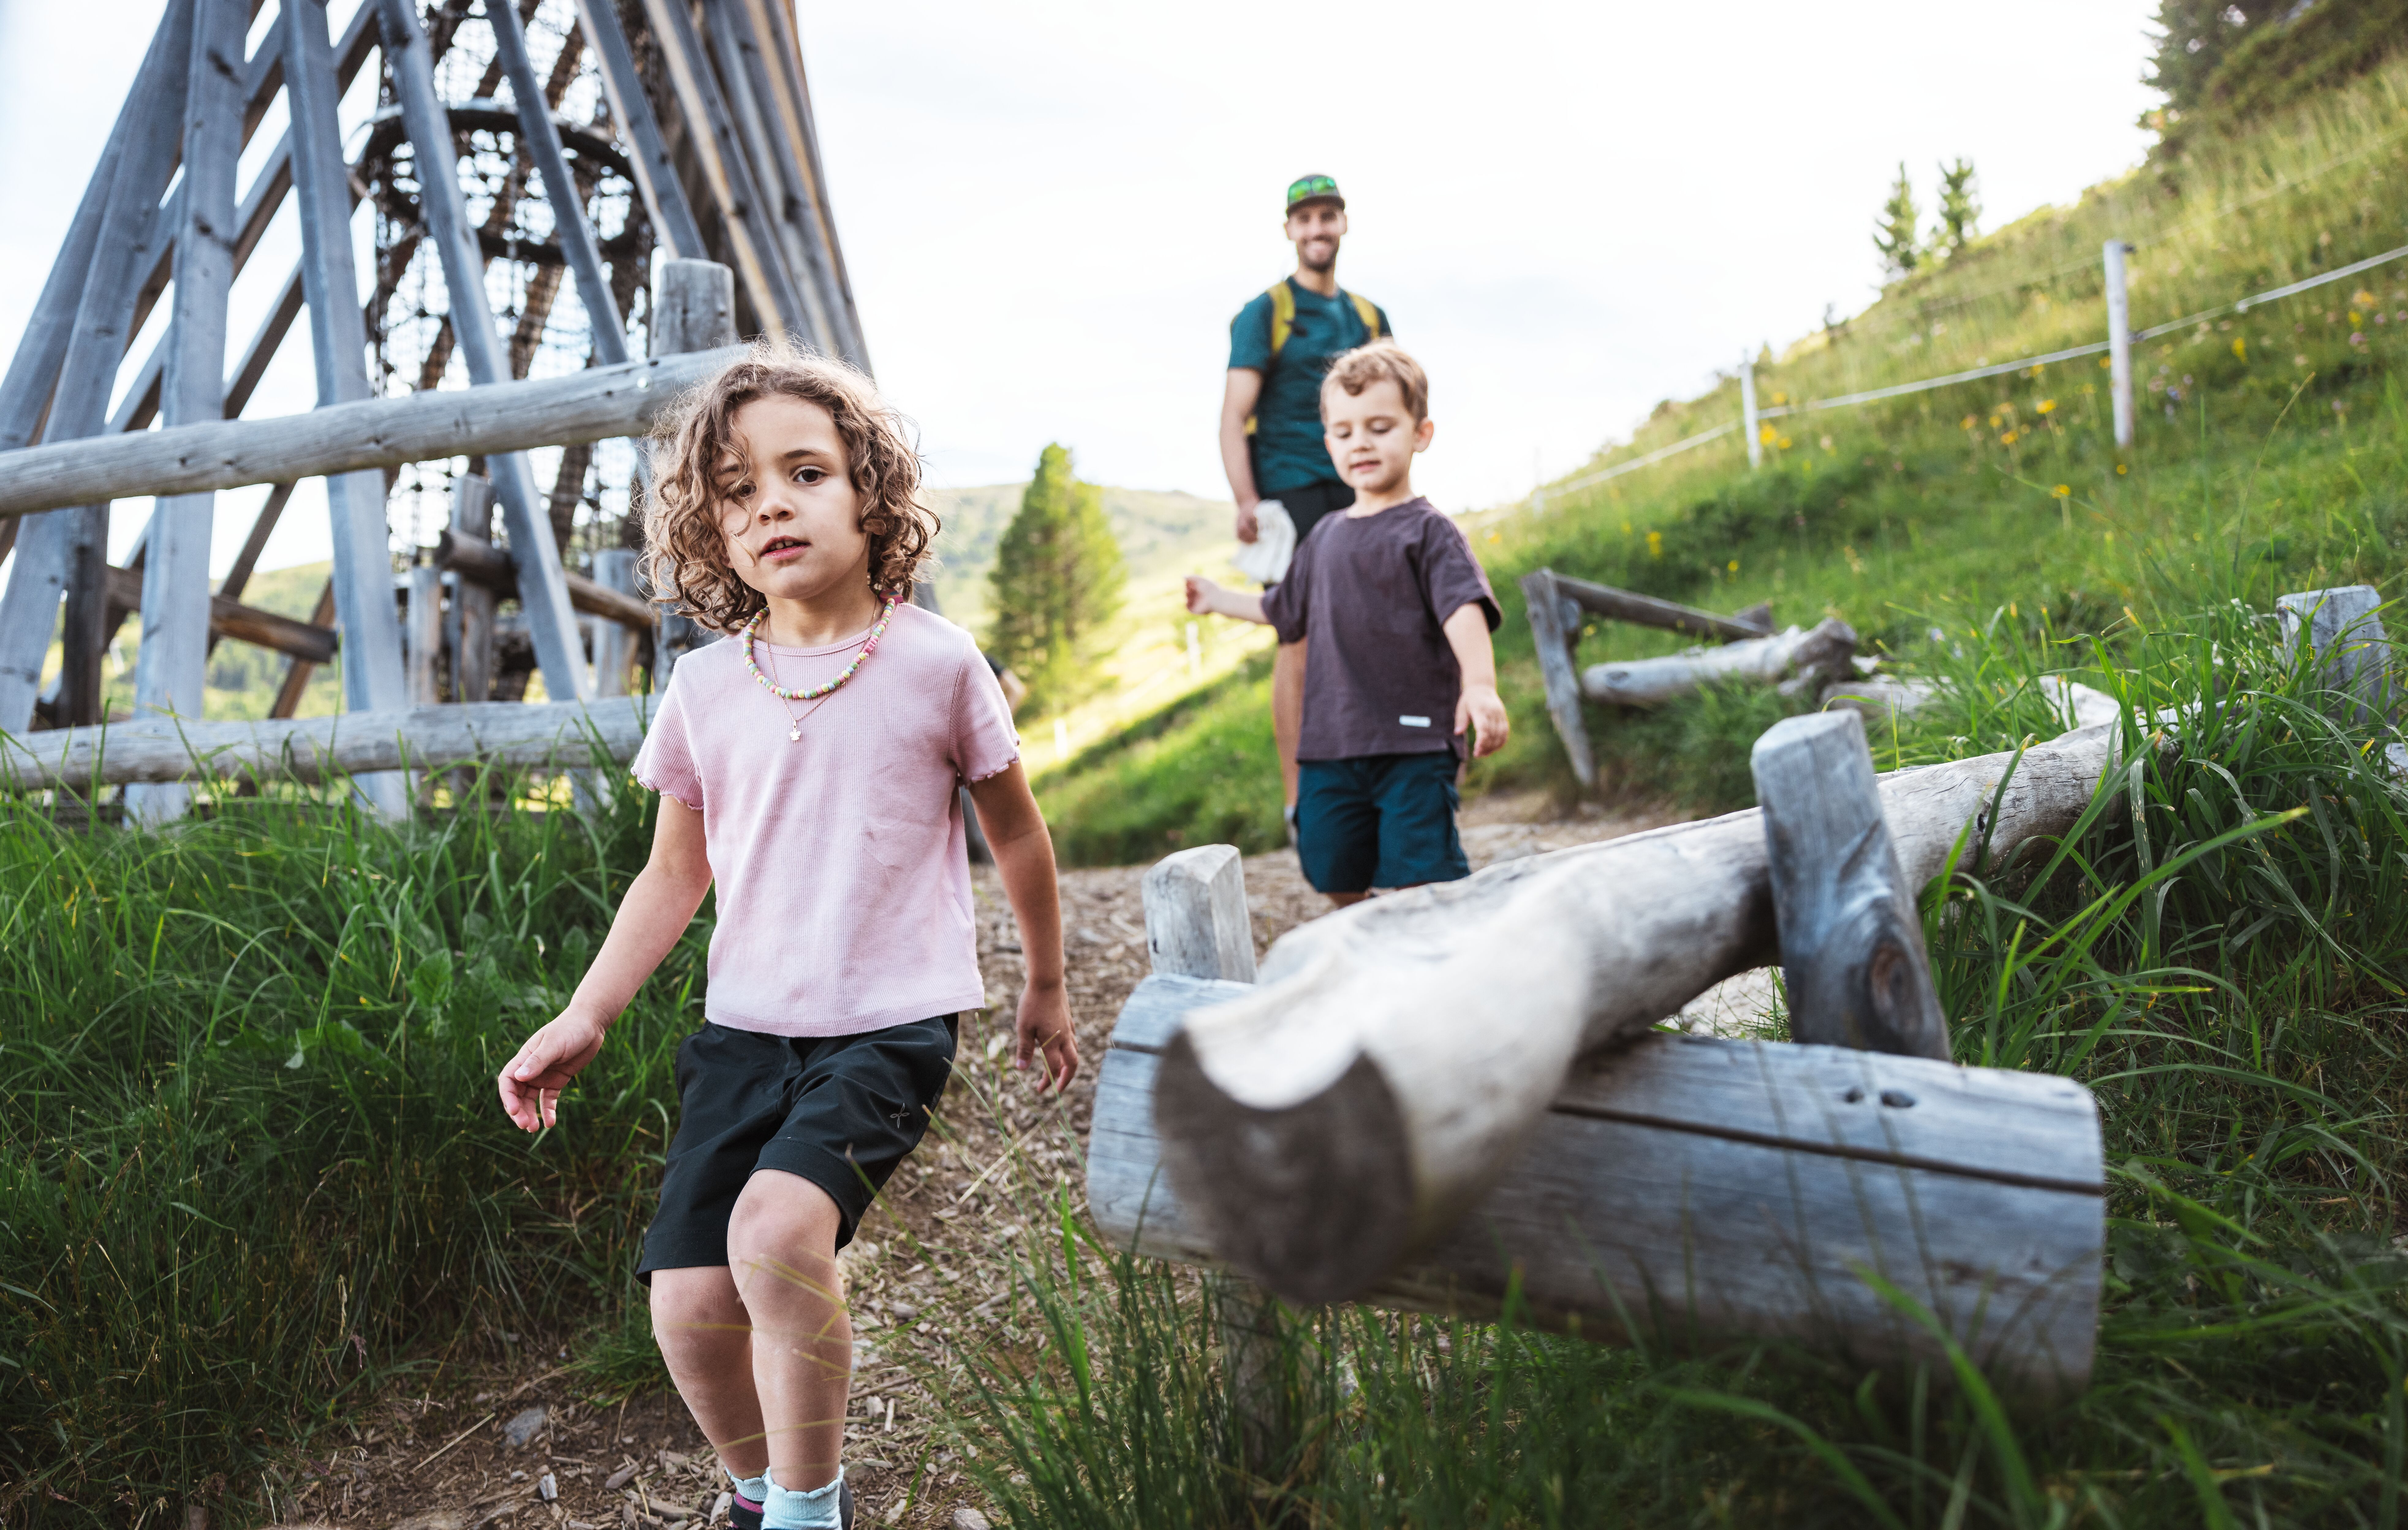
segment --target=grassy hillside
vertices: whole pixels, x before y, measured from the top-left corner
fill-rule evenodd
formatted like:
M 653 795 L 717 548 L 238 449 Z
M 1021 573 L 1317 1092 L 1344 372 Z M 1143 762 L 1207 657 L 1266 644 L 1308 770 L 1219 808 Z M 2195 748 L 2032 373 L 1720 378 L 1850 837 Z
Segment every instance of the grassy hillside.
M 1231 540 L 1232 505 L 1177 491 L 1153 491 L 1106 486 L 1103 491 L 1105 513 L 1123 553 L 1134 586 L 1226 557 Z M 988 577 L 999 540 L 1020 504 L 1026 484 L 928 490 L 928 498 L 944 523 L 936 548 L 942 564 L 935 583 L 944 612 L 952 619 L 982 633 L 988 618 Z
M 2031 633 L 2114 635 L 2189 601 L 2214 567 L 2252 598 L 2350 580 L 2393 582 L 2401 518 L 2398 370 L 2408 352 L 2408 261 L 2310 293 L 2195 324 L 2140 350 L 2140 439 L 2129 454 L 2113 449 L 2101 363 L 2088 358 L 1858 408 L 1807 412 L 1770 422 L 1763 470 L 1750 473 L 1738 434 L 1598 486 L 1547 494 L 1543 514 L 1511 506 L 1466 520 L 1510 614 L 1498 641 L 1517 734 L 1506 751 L 1473 771 L 1472 790 L 1511 782 L 1572 789 L 1545 717 L 1514 578 L 1538 565 L 1731 611 L 1768 599 L 1784 625 L 1839 614 L 1888 652 L 1912 657 L 1940 629 L 2003 618 Z M 2140 170 L 1986 237 L 1956 258 L 1891 287 L 1869 310 L 1766 359 L 1756 385 L 1768 407 L 1822 398 L 2080 345 L 2104 337 L 2100 247 L 2111 236 L 2132 241 L 2132 321 L 2146 328 L 2408 243 L 2401 210 L 2408 185 L 2408 64 L 2393 64 L 2239 142 L 2197 144 L 2178 166 Z M 1106 859 L 1209 832 L 1259 848 L 1280 839 L 1265 692 L 1232 680 L 1222 700 L 1092 751 L 1049 781 L 1044 800 L 1070 856 Z M 1742 743 L 1768 721 L 1763 699 L 1710 698 L 1653 714 L 1591 714 L 1612 792 L 1680 795 L 1703 809 L 1748 801 Z M 1736 419 L 1735 379 L 1698 397 L 1663 403 L 1629 440 L 1601 451 L 1566 482 Z M 1606 623 L 1584 638 L 1582 661 L 1671 650 L 1669 636 Z

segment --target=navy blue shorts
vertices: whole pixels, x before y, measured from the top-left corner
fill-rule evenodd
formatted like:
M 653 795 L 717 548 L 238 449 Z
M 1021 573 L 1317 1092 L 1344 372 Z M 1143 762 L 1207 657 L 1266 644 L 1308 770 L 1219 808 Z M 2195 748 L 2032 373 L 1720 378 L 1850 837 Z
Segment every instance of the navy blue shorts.
M 659 1209 L 647 1233 L 637 1275 L 647 1283 L 655 1269 L 727 1265 L 726 1229 L 737 1199 L 756 1169 L 775 1169 L 797 1175 L 826 1191 L 842 1214 L 837 1247 L 848 1244 L 880 1188 L 919 1142 L 949 1078 L 957 1038 L 957 1017 L 949 1015 L 854 1034 L 828 1037 L 784 1037 L 707 1023 L 680 1046 L 676 1066 L 681 1115 L 666 1156 Z
M 1365 891 L 1374 887 L 1391 888 L 1464 878 L 1470 872 L 1455 829 L 1457 760 L 1451 751 L 1375 756 L 1337 760 L 1299 762 L 1297 836 L 1299 859 L 1308 882 L 1324 894 Z

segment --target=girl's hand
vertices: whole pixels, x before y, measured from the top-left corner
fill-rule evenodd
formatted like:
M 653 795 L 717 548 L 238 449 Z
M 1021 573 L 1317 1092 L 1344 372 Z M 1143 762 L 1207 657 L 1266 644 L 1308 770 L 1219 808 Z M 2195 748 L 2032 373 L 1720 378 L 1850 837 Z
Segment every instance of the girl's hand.
M 600 1051 L 608 1028 L 573 1010 L 564 1013 L 532 1035 L 498 1075 L 498 1092 L 506 1114 L 523 1131 L 534 1133 L 555 1124 L 558 1095 Z
M 1077 1072 L 1079 1061 L 1078 1046 L 1064 989 L 1059 983 L 1045 985 L 1032 982 L 1025 988 L 1018 1012 L 1014 1067 L 1025 1070 L 1041 1048 L 1044 1067 L 1037 1085 L 1040 1095 L 1050 1087 L 1057 1095 L 1066 1090 Z

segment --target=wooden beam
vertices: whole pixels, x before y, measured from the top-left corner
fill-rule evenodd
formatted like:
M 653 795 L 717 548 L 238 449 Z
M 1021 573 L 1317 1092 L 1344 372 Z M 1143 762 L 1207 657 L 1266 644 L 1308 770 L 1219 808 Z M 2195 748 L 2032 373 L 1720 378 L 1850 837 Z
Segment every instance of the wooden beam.
M 598 698 L 630 694 L 630 675 L 641 636 L 652 630 L 653 610 L 638 597 L 636 551 L 624 547 L 602 550 L 594 556 L 595 589 L 632 603 L 643 611 L 646 618 L 638 624 L 609 619 L 596 623 L 594 638 L 594 656 Z
M 1915 888 L 1907 883 L 1891 842 L 1860 715 L 1851 709 L 1784 718 L 1752 746 L 1751 767 L 1766 828 L 1769 880 L 1779 934 L 1791 1037 L 1797 1041 L 1951 1061 L 1946 1020 L 1931 976 Z
M 657 267 L 650 310 L 649 340 L 654 360 L 682 354 L 715 354 L 736 338 L 734 274 L 727 267 L 703 260 L 664 260 Z M 651 683 L 655 694 L 666 690 L 679 658 L 711 639 L 709 633 L 671 602 L 659 604 Z
M 385 469 L 464 455 L 494 455 L 536 447 L 643 434 L 681 391 L 743 354 L 738 348 L 596 368 L 555 378 L 331 404 L 307 413 L 134 433 L 0 455 L 0 516 L 20 515 L 95 499 L 194 492 Z
M 1370 1288 L 1439 1238 L 1490 1185 L 1526 1139 L 1577 1055 L 1638 1036 L 1717 981 L 1772 960 L 1778 950 L 1761 814 L 1755 810 L 1490 868 L 1467 880 L 1373 900 L 1305 925 L 1279 941 L 1247 999 L 1195 1014 L 1165 1051 L 1155 1102 L 1171 1182 L 1227 1262 L 1291 1301 L 1340 1300 Z M 1994 863 L 2030 841 L 2064 834 L 2087 806 L 2118 750 L 2121 729 L 2084 729 L 2030 749 L 1895 773 L 1882 779 L 1883 810 L 1910 888 L 1932 879 L 1968 825 L 1985 817 Z
M 231 638 L 321 665 L 334 660 L 338 649 L 337 633 L 329 626 L 303 622 L 219 595 L 212 595 L 208 607 L 209 638 Z M 109 599 L 128 611 L 140 611 L 147 592 L 143 573 L 113 565 L 107 570 Z M 197 712 L 179 712 L 188 718 Z
M 607 366 L 628 360 L 622 318 L 612 298 L 594 230 L 587 219 L 584 199 L 569 171 L 542 82 L 535 76 L 523 27 L 513 8 L 498 3 L 487 8 L 497 49 L 497 57 L 509 79 L 520 125 L 519 137 L 534 160 L 553 213 L 555 234 L 577 281 L 579 296 L 590 318 L 595 355 Z
M 1732 641 L 1769 637 L 1772 632 L 1768 612 L 1760 618 L 1755 610 L 1730 617 L 1670 601 L 1559 574 L 1553 574 L 1559 592 L 1592 613 L 1613 619 L 1699 636 Z
M 827 303 L 830 287 L 818 257 L 815 232 L 803 226 L 805 195 L 799 172 L 782 151 L 783 140 L 770 132 L 769 108 L 763 99 L 768 85 L 759 49 L 737 4 L 724 3 L 703 7 L 703 23 L 722 87 L 722 102 L 737 131 L 767 228 L 777 240 L 812 348 L 826 354 L 842 355 L 843 342 Z
M 1573 667 L 1574 628 L 1567 631 L 1557 575 L 1543 568 L 1524 576 L 1520 582 L 1526 615 L 1532 629 L 1549 714 L 1582 791 L 1593 791 L 1598 785 L 1593 750 L 1586 730 L 1578 677 Z
M 448 528 L 440 534 L 431 560 L 435 567 L 453 573 L 502 599 L 519 598 L 520 592 L 517 566 L 510 552 L 463 530 Z M 580 613 L 605 617 L 617 625 L 649 632 L 655 621 L 654 608 L 632 593 L 624 593 L 585 576 L 571 574 L 565 576 L 573 607 Z
M 419 29 L 414 0 L 378 0 L 390 75 L 418 164 L 444 172 L 421 174 L 420 204 L 429 239 L 440 257 L 454 333 L 473 382 L 490 386 L 509 381 L 509 366 L 485 295 L 482 260 L 473 240 L 456 172 L 458 157 L 446 113 L 435 89 L 428 44 Z M 503 507 L 505 522 L 521 570 L 522 604 L 548 692 L 566 700 L 590 698 L 593 682 L 565 585 L 562 560 L 530 467 L 519 452 L 487 453 L 486 468 Z
M 585 767 L 596 746 L 617 761 L 634 758 L 654 700 L 632 697 L 596 702 L 452 704 L 295 720 L 285 715 L 259 721 L 144 721 L 0 737 L 0 784 L 20 791 L 162 781 L 236 780 L 258 777 L 310 782 L 481 763 L 527 767 Z M 306 683 L 305 664 L 296 662 L 294 673 Z M 288 675 L 287 688 L 297 700 L 298 688 Z
M 1923 1304 L 2000 1389 L 2019 1399 L 2061 1399 L 2086 1385 L 2093 1360 L 2104 1238 L 2103 1157 L 2095 1100 L 2070 1079 L 1812 1046 L 1646 1034 L 1623 1051 L 1580 1062 L 1554 1091 L 1487 1191 L 1418 1255 L 1349 1294 L 1384 1306 L 1487 1320 L 1516 1295 L 1516 1321 L 1610 1343 L 1644 1342 L 1676 1354 L 1766 1338 L 1799 1342 L 1857 1367 L 1946 1369 L 1945 1352 L 1865 1280 L 1876 1272 Z M 1088 1148 L 1087 1197 L 1097 1228 L 1117 1247 L 1185 1263 L 1220 1263 L 1206 1220 L 1166 1169 L 1154 1119 L 1156 1082 L 1188 1019 L 1251 996 L 1242 984 L 1157 974 L 1144 979 L 1123 1010 L 1099 1068 Z
M 295 714 L 317 665 L 309 660 L 296 656 L 292 658 L 270 710 L 270 719 L 291 719 Z M 332 622 L 337 615 L 335 585 L 331 579 L 322 588 L 313 610 L 312 624 L 322 627 Z
M 819 152 L 815 123 L 798 44 L 788 6 L 770 0 L 743 0 L 771 68 L 773 92 L 803 182 L 806 206 L 831 285 L 830 303 L 838 315 L 844 357 L 866 372 L 872 370 L 864 335 L 836 226 Z
M 1825 682 L 1848 678 L 1857 638 L 1853 629 L 1837 618 L 1828 618 L 1809 631 L 1791 628 L 1781 636 L 1751 639 L 1679 655 L 1592 665 L 1581 672 L 1581 692 L 1589 701 L 1626 706 L 1653 706 L 1708 686 L 1741 680 L 1770 684 L 1788 682 L 1818 687 Z
M 442 700 L 439 685 L 443 626 L 441 569 L 422 563 L 408 570 L 408 607 L 405 632 L 405 651 L 411 702 L 414 707 L 434 706 Z
M 495 596 L 489 588 L 455 575 L 452 579 L 449 641 L 454 658 L 452 700 L 481 703 L 491 699 L 494 675 Z M 493 494 L 489 479 L 467 473 L 455 481 L 449 529 L 454 534 L 486 542 L 492 535 Z
M 594 49 L 615 128 L 628 138 L 634 178 L 665 255 L 671 259 L 708 259 L 708 253 L 680 181 L 618 18 L 614 0 L 575 0 L 580 26 Z

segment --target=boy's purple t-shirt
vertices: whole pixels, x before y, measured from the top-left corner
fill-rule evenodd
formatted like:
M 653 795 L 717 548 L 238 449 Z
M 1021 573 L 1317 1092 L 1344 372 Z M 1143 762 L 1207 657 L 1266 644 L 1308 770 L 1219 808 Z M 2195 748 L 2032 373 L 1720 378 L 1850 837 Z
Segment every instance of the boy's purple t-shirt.
M 1420 497 L 1366 517 L 1336 512 L 1323 517 L 1297 550 L 1286 576 L 1262 597 L 1265 614 L 1283 644 L 1309 639 L 1298 760 L 1324 761 L 1376 756 L 1462 750 L 1453 727 L 1461 686 L 1460 668 L 1441 628 L 1464 605 L 1479 602 L 1492 632 L 1502 619 L 1489 585 L 1460 527 Z
M 908 604 L 897 608 L 880 645 L 844 687 L 816 701 L 782 702 L 747 673 L 741 639 L 726 638 L 681 658 L 632 769 L 638 781 L 700 812 L 717 897 L 705 1018 L 729 1028 L 798 1037 L 851 1034 L 983 1006 L 959 786 L 1009 769 L 1020 753 L 1008 702 L 968 632 Z M 756 662 L 790 690 L 830 681 L 858 651 L 864 635 L 834 647 L 802 650 L 754 644 Z M 791 717 L 800 718 L 800 741 L 789 740 Z

